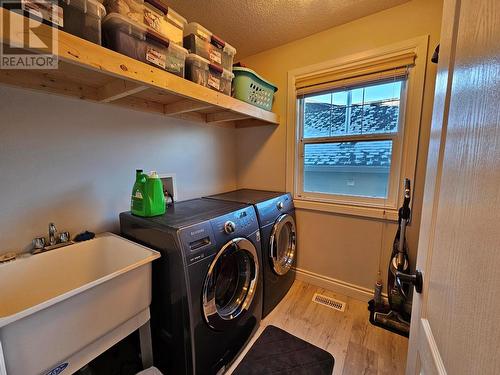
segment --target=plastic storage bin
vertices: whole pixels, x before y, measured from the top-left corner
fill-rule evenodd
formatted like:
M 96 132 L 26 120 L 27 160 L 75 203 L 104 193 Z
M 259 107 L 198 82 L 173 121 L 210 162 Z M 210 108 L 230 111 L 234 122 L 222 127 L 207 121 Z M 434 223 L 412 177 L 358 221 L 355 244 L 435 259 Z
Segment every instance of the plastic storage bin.
M 269 111 L 272 109 L 274 94 L 277 90 L 277 87 L 257 74 L 251 69 L 240 67 L 234 67 L 233 70 L 234 75 L 233 86 L 233 96 L 238 99 Z
M 6 2 L 2 2 L 1 7 L 16 12 L 21 13 L 26 17 L 36 20 L 45 24 L 62 30 L 63 28 L 64 20 L 63 15 L 62 0 L 57 0 L 40 3 L 38 0 L 17 0 L 19 1 Z
M 115 51 L 135 59 L 157 67 L 184 78 L 185 59 L 188 53 L 185 49 L 173 43 L 159 34 L 154 32 L 143 26 L 117 13 L 110 13 L 103 21 L 103 34 L 105 46 Z
M 117 13 L 122 15 L 159 33 L 167 38 L 172 42 L 181 46 L 183 45 L 183 29 L 188 21 L 170 8 L 164 5 L 158 0 L 105 0 L 104 4 L 108 13 Z
M 104 6 L 99 2 L 95 0 L 63 0 L 60 2 L 63 12 L 64 24 L 62 29 L 67 32 L 97 44 L 101 45 L 101 20 L 105 17 L 106 13 Z
M 196 83 L 201 85 L 223 93 L 227 95 L 231 95 L 231 82 L 234 77 L 233 73 L 214 64 L 212 64 L 207 60 L 195 54 L 189 54 L 186 59 L 186 78 Z
M 199 24 L 194 22 L 186 25 L 184 29 L 184 47 L 192 53 L 200 56 L 208 60 L 212 63 L 219 64 L 225 69 L 231 71 L 236 50 L 235 48 L 221 39 L 214 35 L 208 30 Z
M 6 9 L 21 9 L 25 16 L 29 16 L 51 26 L 98 44 L 101 44 L 101 21 L 104 17 L 106 13 L 104 6 L 95 0 L 61 0 L 50 2 L 41 2 L 37 0 L 24 0 L 22 1 L 3 4 Z

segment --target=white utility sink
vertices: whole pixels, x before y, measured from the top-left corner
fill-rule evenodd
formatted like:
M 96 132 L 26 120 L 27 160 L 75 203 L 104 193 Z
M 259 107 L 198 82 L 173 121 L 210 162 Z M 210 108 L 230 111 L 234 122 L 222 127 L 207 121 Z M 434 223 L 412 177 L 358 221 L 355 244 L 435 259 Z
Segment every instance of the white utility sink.
M 78 243 L 0 265 L 0 374 L 17 375 L 58 374 L 70 374 L 136 329 L 145 325 L 149 320 L 149 307 L 151 300 L 151 262 L 161 255 L 157 252 L 110 233 L 105 233 L 92 240 Z

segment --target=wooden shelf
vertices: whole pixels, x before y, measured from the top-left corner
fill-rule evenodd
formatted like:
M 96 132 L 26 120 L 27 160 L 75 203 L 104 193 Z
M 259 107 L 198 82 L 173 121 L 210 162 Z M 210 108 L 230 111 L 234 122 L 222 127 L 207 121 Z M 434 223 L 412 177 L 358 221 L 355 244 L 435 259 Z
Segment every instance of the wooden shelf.
M 85 100 L 127 107 L 140 111 L 158 113 L 168 116 L 207 123 L 233 123 L 238 127 L 269 125 L 279 125 L 279 117 L 275 113 L 266 111 L 236 99 L 201 86 L 179 77 L 59 30 L 58 35 L 58 52 L 59 64 L 58 69 L 31 70 L 0 70 L 0 83 L 18 87 L 78 98 Z M 13 35 L 4 34 L 6 27 L 0 27 L 0 41 L 7 45 L 23 45 L 24 32 Z M 24 17 L 0 7 L 0 20 L 5 21 L 7 15 L 10 23 L 22 23 Z M 51 40 L 52 30 L 49 26 L 41 25 L 35 33 L 46 44 Z M 36 48 L 30 50 L 37 53 Z

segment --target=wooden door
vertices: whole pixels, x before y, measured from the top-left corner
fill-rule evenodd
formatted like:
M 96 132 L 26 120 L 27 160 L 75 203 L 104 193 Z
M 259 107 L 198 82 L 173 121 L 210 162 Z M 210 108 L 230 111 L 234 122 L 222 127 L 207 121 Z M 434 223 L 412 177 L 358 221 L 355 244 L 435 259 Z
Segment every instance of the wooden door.
M 500 0 L 445 0 L 441 38 L 441 50 L 438 72 L 427 172 L 417 265 L 424 273 L 424 293 L 415 295 L 406 375 L 423 374 L 477 375 L 500 374 L 500 110 Z

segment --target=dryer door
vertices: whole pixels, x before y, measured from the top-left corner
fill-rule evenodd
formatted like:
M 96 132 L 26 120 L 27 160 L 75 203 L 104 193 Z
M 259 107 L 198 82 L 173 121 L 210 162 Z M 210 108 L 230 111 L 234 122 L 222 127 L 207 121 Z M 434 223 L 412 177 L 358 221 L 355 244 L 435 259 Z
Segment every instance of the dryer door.
M 222 247 L 211 263 L 203 286 L 203 308 L 204 318 L 211 328 L 218 330 L 223 330 L 233 326 L 235 320 L 247 310 L 251 304 L 255 295 L 259 274 L 259 260 L 256 248 L 249 240 L 242 238 L 235 238 Z
M 291 268 L 294 262 L 296 253 L 296 227 L 294 217 L 288 214 L 282 214 L 277 220 L 272 230 L 270 238 L 270 255 L 273 271 L 280 276 L 286 274 Z

